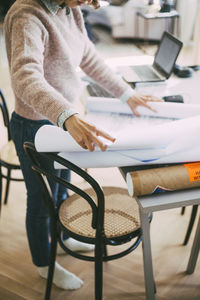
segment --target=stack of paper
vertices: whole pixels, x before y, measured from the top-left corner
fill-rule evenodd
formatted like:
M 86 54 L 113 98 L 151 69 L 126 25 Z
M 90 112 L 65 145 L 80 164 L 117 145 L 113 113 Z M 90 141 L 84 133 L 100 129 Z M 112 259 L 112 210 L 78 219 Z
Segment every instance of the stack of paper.
M 157 116 L 161 113 L 167 112 L 165 116 L 174 118 L 175 115 L 183 119 L 161 123 L 160 125 L 142 127 L 135 129 L 135 127 L 127 124 L 121 124 L 121 130 L 115 133 L 116 143 L 108 143 L 107 151 L 101 152 L 98 148 L 92 153 L 87 150 L 82 149 L 73 139 L 70 134 L 55 126 L 46 125 L 40 128 L 37 133 L 35 139 L 35 145 L 37 150 L 41 152 L 60 152 L 60 155 L 83 168 L 92 167 L 103 167 L 124 166 L 148 164 L 173 163 L 184 162 L 200 161 L 200 106 L 196 105 L 179 104 L 169 103 L 151 103 L 157 106 Z M 141 125 L 142 119 L 138 118 Z M 148 110 L 150 116 L 152 112 Z M 100 128 L 105 129 L 103 125 Z M 158 109 L 160 104 L 160 112 Z M 193 115 L 198 114 L 197 117 Z M 59 168 L 58 164 L 56 167 Z

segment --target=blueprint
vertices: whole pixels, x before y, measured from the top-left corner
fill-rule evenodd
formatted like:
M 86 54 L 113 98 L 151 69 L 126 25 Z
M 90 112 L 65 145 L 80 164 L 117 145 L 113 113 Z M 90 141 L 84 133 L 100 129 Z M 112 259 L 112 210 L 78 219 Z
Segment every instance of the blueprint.
M 42 126 L 38 131 L 35 138 L 35 145 L 37 150 L 41 152 L 59 152 L 61 156 L 84 168 L 91 167 L 114 167 L 149 164 L 174 163 L 185 162 L 200 161 L 200 106 L 195 105 L 172 103 L 158 103 L 165 107 L 166 115 L 161 117 L 159 115 L 159 110 L 157 105 L 157 115 L 153 117 L 149 111 L 150 117 L 146 113 L 137 118 L 130 114 L 122 114 L 110 112 L 88 112 L 87 120 L 116 138 L 114 143 L 103 140 L 107 145 L 107 150 L 102 153 L 97 146 L 94 152 L 90 152 L 80 147 L 73 139 L 68 132 L 64 131 L 56 126 L 46 125 Z M 160 110 L 162 113 L 164 109 L 162 106 Z M 57 164 L 55 168 L 60 168 Z

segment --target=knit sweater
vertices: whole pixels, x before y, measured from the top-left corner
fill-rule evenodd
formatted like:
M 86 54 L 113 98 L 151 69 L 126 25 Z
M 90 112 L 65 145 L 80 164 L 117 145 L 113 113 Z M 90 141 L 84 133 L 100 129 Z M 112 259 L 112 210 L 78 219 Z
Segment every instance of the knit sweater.
M 73 109 L 73 104 L 79 99 L 82 88 L 82 84 L 77 71 L 78 66 L 89 76 L 108 90 L 116 97 L 121 97 L 130 87 L 120 77 L 113 73 L 103 61 L 97 53 L 94 46 L 88 38 L 84 25 L 82 14 L 79 8 L 72 8 L 69 15 L 66 15 L 66 10 L 59 8 L 56 14 L 52 14 L 42 2 L 38 0 L 16 0 L 5 18 L 4 29 L 12 86 L 16 100 L 15 111 L 23 117 L 35 120 L 45 119 L 49 119 L 52 123 L 57 124 L 58 118 L 62 112 L 69 109 Z

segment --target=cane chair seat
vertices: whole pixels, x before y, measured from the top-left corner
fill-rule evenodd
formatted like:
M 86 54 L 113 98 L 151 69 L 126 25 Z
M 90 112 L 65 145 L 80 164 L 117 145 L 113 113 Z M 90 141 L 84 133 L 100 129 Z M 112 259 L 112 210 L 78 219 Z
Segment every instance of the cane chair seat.
M 19 166 L 19 161 L 16 152 L 14 144 L 12 140 L 9 140 L 5 145 L 4 144 L 0 150 L 0 160 L 1 160 L 8 164 L 17 165 Z
M 104 230 L 106 238 L 113 238 L 123 236 L 135 231 L 137 231 L 140 227 L 139 213 L 138 206 L 134 198 L 133 198 L 128 195 L 127 189 L 115 187 L 102 187 L 105 198 Z M 60 207 L 59 212 L 59 219 L 63 226 L 72 232 L 79 235 L 91 238 L 95 238 L 96 231 L 91 227 L 92 221 L 92 211 L 90 205 L 85 201 L 79 195 L 75 194 L 74 195 L 65 200 Z M 95 200 L 95 193 L 91 188 L 85 191 Z

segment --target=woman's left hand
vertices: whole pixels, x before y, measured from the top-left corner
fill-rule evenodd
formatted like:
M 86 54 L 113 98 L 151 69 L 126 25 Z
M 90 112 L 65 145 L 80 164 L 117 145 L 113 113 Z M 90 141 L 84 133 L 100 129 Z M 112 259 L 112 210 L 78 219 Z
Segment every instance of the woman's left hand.
M 157 102 L 162 102 L 163 100 L 157 97 L 150 95 L 145 95 L 137 93 L 132 96 L 132 97 L 128 99 L 127 103 L 131 109 L 133 113 L 137 116 L 141 116 L 140 115 L 137 111 L 137 106 L 143 106 L 155 112 L 155 110 L 151 108 L 149 104 L 146 102 L 150 101 Z

